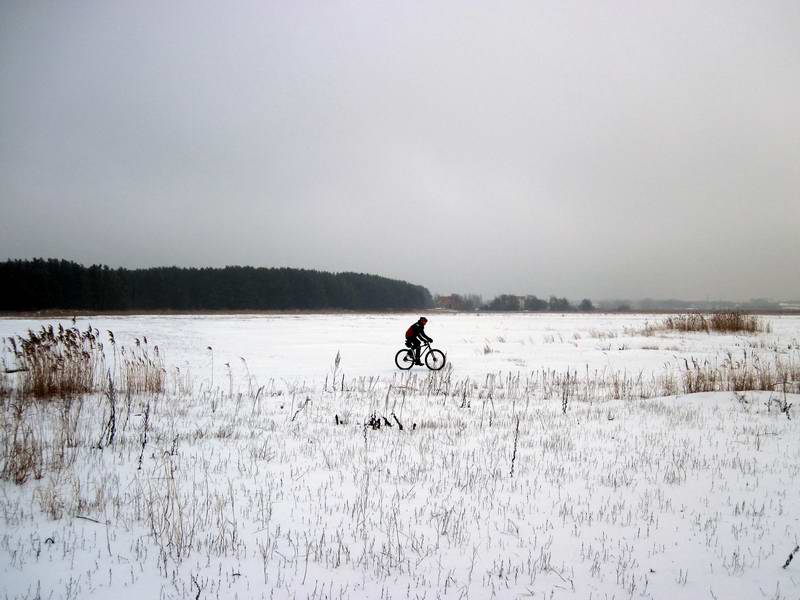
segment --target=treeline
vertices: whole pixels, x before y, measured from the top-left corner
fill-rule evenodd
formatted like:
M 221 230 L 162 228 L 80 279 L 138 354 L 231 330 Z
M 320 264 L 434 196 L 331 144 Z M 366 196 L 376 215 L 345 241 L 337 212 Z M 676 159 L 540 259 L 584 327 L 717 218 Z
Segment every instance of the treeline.
M 800 307 L 800 303 L 783 302 L 762 298 L 757 298 L 744 302 L 737 302 L 722 300 L 697 300 L 659 299 L 645 298 L 639 300 L 617 299 L 606 300 L 599 303 L 599 308 L 606 310 L 654 312 L 654 311 L 675 312 L 703 312 L 726 311 L 748 312 L 763 311 L 778 312 L 795 310 Z
M 551 296 L 548 300 L 541 299 L 534 295 L 521 296 L 509 294 L 502 294 L 485 303 L 479 295 L 468 295 L 453 294 L 445 296 L 437 296 L 434 301 L 437 307 L 455 310 L 471 311 L 476 310 L 483 310 L 507 312 L 520 311 L 533 311 L 537 312 L 550 311 L 557 312 L 584 311 L 591 311 L 595 308 L 591 300 L 583 299 L 578 305 L 573 305 L 564 297 Z
M 768 299 L 753 299 L 747 302 L 715 301 L 687 301 L 671 299 L 663 300 L 646 299 L 638 300 L 616 299 L 604 300 L 594 303 L 588 298 L 572 304 L 566 297 L 551 296 L 545 300 L 533 295 L 525 295 L 501 294 L 486 302 L 479 294 L 451 294 L 449 295 L 437 295 L 434 299 L 434 305 L 440 308 L 461 311 L 486 311 L 509 312 L 521 311 L 538 312 L 589 312 L 593 311 L 612 312 L 712 312 L 716 311 L 796 313 L 800 311 L 800 301 L 780 302 Z
M 245 310 L 334 309 L 373 310 L 388 309 L 418 309 L 432 306 L 432 297 L 425 287 L 374 275 L 354 273 L 333 273 L 311 270 L 287 268 L 261 268 L 234 266 L 222 268 L 192 268 L 164 267 L 141 269 L 110 268 L 104 265 L 85 266 L 69 261 L 54 259 L 9 260 L 0 264 L 0 281 L 3 291 L 0 295 L 0 310 L 9 312 L 54 309 L 83 310 Z

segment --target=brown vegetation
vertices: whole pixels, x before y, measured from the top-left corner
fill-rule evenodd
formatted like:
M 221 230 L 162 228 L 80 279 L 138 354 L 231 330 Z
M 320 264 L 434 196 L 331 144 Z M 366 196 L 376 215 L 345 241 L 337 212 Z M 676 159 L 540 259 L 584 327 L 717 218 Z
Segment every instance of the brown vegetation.
M 60 324 L 57 330 L 52 326 L 44 327 L 37 333 L 29 331 L 27 337 L 7 338 L 17 362 L 17 369 L 21 372 L 19 389 L 25 395 L 30 395 L 41 398 L 64 396 L 92 392 L 95 388 L 95 376 L 103 361 L 102 344 L 98 343 L 96 333 L 90 329 L 82 332 L 75 328 L 65 329 Z
M 22 395 L 40 398 L 62 398 L 88 393 L 104 391 L 113 378 L 119 381 L 119 388 L 127 393 L 159 392 L 164 390 L 166 376 L 157 345 L 150 351 L 145 337 L 143 343 L 137 338 L 133 349 L 117 348 L 113 332 L 109 331 L 108 336 L 113 352 L 113 360 L 109 365 L 100 336 L 100 332 L 90 327 L 83 331 L 73 327 L 65 329 L 60 323 L 56 329 L 52 325 L 43 327 L 37 332 L 29 330 L 26 337 L 7 338 L 7 346 L 16 361 L 15 367 L 3 369 L 19 374 L 17 389 Z M 0 385 L 0 393 L 9 394 L 10 388 L 6 382 L 4 372 Z
M 767 333 L 771 332 L 770 324 L 757 316 L 734 311 L 719 312 L 706 315 L 699 313 L 693 313 L 668 317 L 661 323 L 653 327 L 648 327 L 646 331 L 651 332 L 662 330 L 671 330 L 683 332 L 752 333 Z
M 108 444 L 114 441 L 116 395 L 119 390 L 126 395 L 127 417 L 130 413 L 132 395 L 161 393 L 165 390 L 166 375 L 157 346 L 150 350 L 146 338 L 136 339 L 133 349 L 117 348 L 113 332 L 108 331 L 108 338 L 113 352 L 110 359 L 106 356 L 98 329 L 55 328 L 51 325 L 15 338 L 6 338 L 7 355 L 13 357 L 14 365 L 3 363 L 0 373 L 0 453 L 0 478 L 18 483 L 41 478 L 45 471 L 57 471 L 69 465 L 74 456 L 73 450 L 85 442 L 79 429 L 85 394 L 102 393 L 109 399 L 111 415 L 97 414 L 111 428 L 104 437 Z M 40 427 L 45 414 L 52 415 L 55 427 L 45 436 Z

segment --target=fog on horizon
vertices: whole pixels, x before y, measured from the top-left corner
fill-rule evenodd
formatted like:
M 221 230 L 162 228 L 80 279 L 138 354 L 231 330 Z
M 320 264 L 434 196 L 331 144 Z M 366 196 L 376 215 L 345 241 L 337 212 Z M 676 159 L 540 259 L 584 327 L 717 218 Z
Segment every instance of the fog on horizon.
M 755 297 L 800 298 L 800 109 L 800 2 L 631 2 L 233 2 L 30 2 L 11 0 L 0 4 L 0 258 L 56 257 L 115 266 L 281 266 L 374 273 L 425 285 L 433 292 L 511 293 L 599 298 L 665 298 L 746 300 Z

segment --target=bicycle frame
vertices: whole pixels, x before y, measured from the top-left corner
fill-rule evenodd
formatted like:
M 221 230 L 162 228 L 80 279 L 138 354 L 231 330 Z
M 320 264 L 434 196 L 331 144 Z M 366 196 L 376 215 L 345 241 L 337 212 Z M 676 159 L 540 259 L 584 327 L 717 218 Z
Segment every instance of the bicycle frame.
M 423 360 L 424 356 L 429 353 L 431 349 L 430 342 L 422 341 L 420 347 L 420 360 Z M 409 352 L 413 353 L 415 349 L 414 347 L 408 347 Z

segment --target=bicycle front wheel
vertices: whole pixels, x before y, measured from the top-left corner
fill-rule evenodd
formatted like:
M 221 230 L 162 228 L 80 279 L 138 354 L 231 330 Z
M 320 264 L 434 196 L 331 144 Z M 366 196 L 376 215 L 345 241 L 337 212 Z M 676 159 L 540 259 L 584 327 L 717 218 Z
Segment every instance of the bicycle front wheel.
M 427 367 L 431 370 L 437 371 L 443 368 L 445 364 L 446 360 L 445 356 L 443 352 L 437 349 L 431 349 L 429 353 L 425 356 L 425 363 Z
M 395 362 L 398 368 L 402 370 L 410 370 L 414 363 L 414 359 L 411 355 L 411 351 L 407 349 L 402 349 L 398 351 L 395 357 Z

